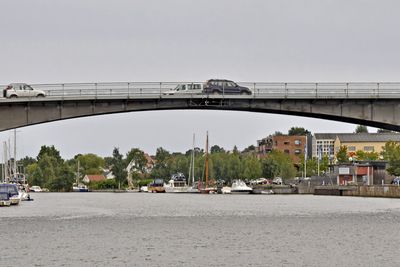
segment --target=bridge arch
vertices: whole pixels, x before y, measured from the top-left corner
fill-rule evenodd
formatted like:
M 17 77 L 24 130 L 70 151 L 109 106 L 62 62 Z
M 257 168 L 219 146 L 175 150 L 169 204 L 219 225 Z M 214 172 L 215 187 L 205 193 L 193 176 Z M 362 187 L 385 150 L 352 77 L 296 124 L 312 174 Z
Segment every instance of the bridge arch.
M 114 98 L 94 98 L 56 99 L 50 98 L 25 100 L 21 99 L 0 101 L 0 131 L 21 127 L 49 122 L 76 118 L 126 112 L 132 112 L 158 110 L 178 110 L 182 109 L 195 110 L 225 110 L 290 115 L 322 119 L 363 125 L 396 131 L 400 131 L 400 101 L 396 99 L 270 99 L 249 97 L 194 96 L 179 96 L 157 97 L 148 98 L 128 98 L 122 97 Z

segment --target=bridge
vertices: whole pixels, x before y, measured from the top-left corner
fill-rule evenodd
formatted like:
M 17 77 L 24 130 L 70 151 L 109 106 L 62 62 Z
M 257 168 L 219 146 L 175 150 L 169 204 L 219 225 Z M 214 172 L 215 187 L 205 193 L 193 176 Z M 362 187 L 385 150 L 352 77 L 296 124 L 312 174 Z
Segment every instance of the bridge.
M 155 110 L 195 109 L 248 111 L 253 112 L 270 113 L 310 117 L 359 124 L 396 131 L 400 131 L 400 83 L 268 83 L 264 82 L 244 83 L 238 83 L 247 87 L 252 91 L 251 95 L 208 94 L 180 93 L 170 94 L 170 90 L 181 84 L 190 82 L 118 82 L 113 83 L 75 83 L 53 84 L 30 84 L 35 89 L 46 91 L 46 97 L 0 98 L 0 131 L 31 125 L 59 120 L 112 113 Z

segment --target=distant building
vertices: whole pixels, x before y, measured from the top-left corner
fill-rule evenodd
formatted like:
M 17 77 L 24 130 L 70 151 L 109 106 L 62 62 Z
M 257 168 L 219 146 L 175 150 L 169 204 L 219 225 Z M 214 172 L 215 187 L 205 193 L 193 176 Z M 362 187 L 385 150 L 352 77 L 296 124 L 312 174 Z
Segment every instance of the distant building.
M 107 169 L 103 169 L 103 174 L 106 178 L 107 180 L 111 179 L 115 179 L 115 177 L 111 170 Z
M 385 143 L 389 141 L 400 142 L 400 134 L 396 133 L 357 133 L 359 134 L 353 133 L 355 134 L 343 134 L 337 135 L 334 145 L 334 150 L 336 154 L 339 150 L 341 146 L 347 146 L 347 153 L 355 152 L 360 150 L 366 152 L 375 152 L 379 153 L 383 151 L 383 147 L 385 146 Z
M 286 135 L 271 135 L 258 141 L 257 142 L 257 146 L 256 150 L 258 158 L 261 158 L 265 156 L 273 150 L 277 150 L 287 154 L 291 157 L 294 163 L 296 164 L 300 163 L 300 156 L 306 154 L 308 159 L 311 154 L 311 136 L 301 135 L 292 135 L 294 136 Z
M 345 164 L 339 164 L 334 166 L 334 172 L 337 177 L 337 184 L 342 185 L 352 184 L 365 185 L 388 184 L 394 178 L 386 172 L 387 162 L 385 161 L 358 161 L 349 163 Z
M 400 134 L 394 133 L 315 133 L 312 139 L 312 157 L 315 157 L 327 155 L 330 159 L 334 159 L 335 155 L 339 150 L 341 146 L 346 146 L 348 152 L 355 152 L 359 150 L 366 152 L 375 152 L 379 153 L 383 150 L 382 147 L 384 147 L 385 143 L 389 141 L 400 142 Z
M 321 158 L 326 155 L 331 159 L 335 158 L 334 157 L 335 152 L 334 148 L 334 144 L 337 136 L 341 134 L 338 133 L 315 133 L 313 137 L 312 138 L 312 157 L 315 158 L 320 156 Z
M 97 182 L 101 181 L 106 180 L 106 177 L 105 176 L 101 174 L 102 175 L 85 175 L 82 181 L 86 183 L 93 182 Z

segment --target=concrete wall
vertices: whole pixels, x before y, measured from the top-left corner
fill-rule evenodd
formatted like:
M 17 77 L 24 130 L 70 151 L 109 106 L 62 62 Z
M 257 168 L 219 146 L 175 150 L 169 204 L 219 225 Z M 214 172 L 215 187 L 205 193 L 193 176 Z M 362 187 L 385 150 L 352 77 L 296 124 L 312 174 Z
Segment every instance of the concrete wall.
M 353 190 L 346 190 L 342 191 L 342 195 L 345 196 L 353 196 L 372 197 L 381 197 L 396 198 L 400 198 L 400 186 L 392 185 L 385 185 L 381 186 L 376 185 L 372 186 L 358 186 Z

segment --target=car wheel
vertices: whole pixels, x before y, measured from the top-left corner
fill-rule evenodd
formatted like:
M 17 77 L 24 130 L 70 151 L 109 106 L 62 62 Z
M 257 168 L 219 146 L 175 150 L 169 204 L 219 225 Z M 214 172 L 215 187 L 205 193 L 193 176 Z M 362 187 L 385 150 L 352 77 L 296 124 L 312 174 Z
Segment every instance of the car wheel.
M 17 98 L 17 95 L 11 95 L 10 98 Z
M 215 90 L 214 92 L 213 90 L 213 95 L 219 95 L 220 94 L 219 91 Z
M 39 98 L 40 97 L 44 97 L 44 95 L 42 94 L 38 94 L 37 97 Z

